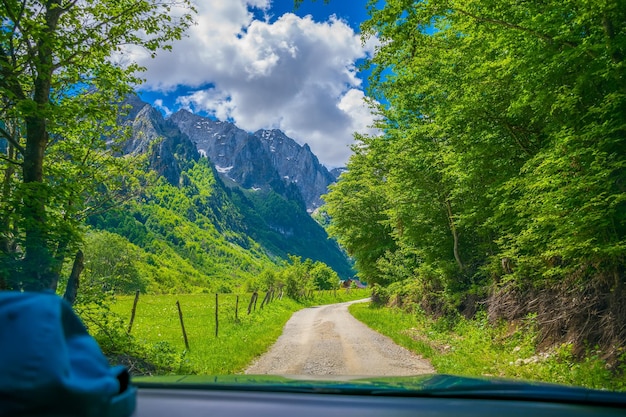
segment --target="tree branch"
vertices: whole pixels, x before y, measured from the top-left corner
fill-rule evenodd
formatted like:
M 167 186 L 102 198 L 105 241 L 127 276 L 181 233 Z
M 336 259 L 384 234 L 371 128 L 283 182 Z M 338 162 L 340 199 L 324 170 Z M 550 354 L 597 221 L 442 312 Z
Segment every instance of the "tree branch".
M 73 1 L 69 1 L 67 5 L 62 7 L 63 12 L 67 12 L 68 11 L 75 6 L 78 0 L 71 0 Z
M 453 216 L 450 200 L 449 198 L 446 198 L 445 203 L 449 224 L 450 230 L 452 234 L 453 240 L 453 254 L 457 264 L 460 270 L 463 271 L 465 267 L 461 259 L 459 251 L 459 236 L 454 219 L 454 214 Z
M 0 86 L 3 86 L 9 91 L 16 97 L 23 100 L 25 96 L 24 92 L 18 80 L 16 80 L 15 73 L 11 72 L 10 68 L 15 68 L 13 56 L 9 60 L 9 56 L 4 49 L 0 47 L 0 75 L 2 75 L 2 78 L 0 78 Z
M 0 154 L 0 160 L 2 160 L 8 163 L 18 166 L 22 166 L 22 163 L 17 161 L 13 159 Z
M 0 127 L 0 135 L 6 139 L 11 145 L 15 147 L 15 148 L 19 153 L 23 155 L 24 151 L 24 149 L 15 139 L 12 135 L 1 126 Z
M 133 3 L 115 15 L 111 16 L 109 19 L 99 21 L 97 24 L 90 26 L 85 26 L 85 30 L 83 36 L 75 40 L 75 42 L 68 44 L 67 49 L 74 49 L 74 53 L 68 56 L 62 61 L 57 62 L 54 68 L 55 70 L 62 67 L 70 66 L 76 62 L 78 57 L 79 58 L 85 54 L 89 54 L 89 52 L 80 48 L 75 48 L 79 45 L 83 45 L 86 43 L 95 39 L 95 34 L 101 33 L 98 29 L 110 24 L 116 24 L 123 23 L 124 18 L 135 9 L 136 9 L 139 3 Z M 99 41 L 109 46 L 116 45 L 120 45 L 124 44 L 118 41 L 124 37 L 123 33 L 114 38 L 107 36 Z
M 18 29 L 21 33 L 21 21 L 26 9 L 26 1 L 22 1 L 21 8 L 17 14 L 12 13 L 13 8 L 8 4 L 6 0 L 2 0 L 9 19 L 14 23 L 10 35 L 9 39 L 11 62 L 13 67 L 17 67 L 16 50 L 13 40 Z M 27 36 L 22 36 L 21 41 L 26 47 L 28 54 L 32 57 L 36 56 L 36 48 L 33 48 Z M 42 6 L 41 5 L 43 11 L 43 4 Z
M 500 26 L 502 26 L 530 34 L 543 40 L 551 44 L 561 44 L 571 48 L 575 48 L 579 46 L 579 44 L 575 42 L 563 40 L 564 41 L 556 41 L 553 37 L 529 28 L 512 23 L 502 20 L 478 16 L 465 10 L 460 8 L 453 9 L 454 10 L 477 21 L 481 22 L 494 24 Z M 593 58 L 596 58 L 596 54 L 587 50 L 585 52 Z

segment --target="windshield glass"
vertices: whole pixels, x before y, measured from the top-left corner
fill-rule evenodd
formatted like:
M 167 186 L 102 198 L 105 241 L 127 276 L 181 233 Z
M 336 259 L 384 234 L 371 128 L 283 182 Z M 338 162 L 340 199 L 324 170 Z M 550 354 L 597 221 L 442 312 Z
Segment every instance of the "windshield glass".
M 0 290 L 24 292 L 53 291 L 71 304 L 112 365 L 125 365 L 137 383 L 255 385 L 293 390 L 332 380 L 326 389 L 435 391 L 492 387 L 529 381 L 626 392 L 626 157 L 625 10 L 609 3 L 488 1 L 195 0 L 138 2 L 132 7 L 105 0 L 49 3 L 28 0 L 0 4 Z M 534 384 L 531 392 L 565 398 L 558 390 Z

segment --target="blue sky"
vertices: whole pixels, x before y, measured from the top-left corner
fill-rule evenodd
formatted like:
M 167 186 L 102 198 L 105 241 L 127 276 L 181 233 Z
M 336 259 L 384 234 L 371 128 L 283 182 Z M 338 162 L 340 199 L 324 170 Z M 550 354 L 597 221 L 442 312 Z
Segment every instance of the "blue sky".
M 311 15 L 318 21 L 325 21 L 333 14 L 338 16 L 346 21 L 357 31 L 360 23 L 368 17 L 366 9 L 367 0 L 332 0 L 327 3 L 322 0 L 304 0 L 302 4 L 296 9 L 292 0 L 278 0 L 272 1 L 270 12 L 275 14 L 275 16 L 279 16 L 285 13 L 294 13 L 300 16 Z
M 306 0 L 295 10 L 292 0 L 195 0 L 198 8 L 196 22 L 185 38 L 175 43 L 171 52 L 164 51 L 152 60 L 140 51 L 132 51 L 133 58 L 148 69 L 143 75 L 146 81 L 139 91 L 143 99 L 159 108 L 167 115 L 181 108 L 223 120 L 228 120 L 249 131 L 277 127 L 301 144 L 307 143 L 323 164 L 330 168 L 346 165 L 354 132 L 371 133 L 372 114 L 363 101 L 364 75 L 357 71 L 357 64 L 373 54 L 376 39 L 362 45 L 358 25 L 367 18 L 366 0 L 332 0 L 326 5 L 323 0 Z

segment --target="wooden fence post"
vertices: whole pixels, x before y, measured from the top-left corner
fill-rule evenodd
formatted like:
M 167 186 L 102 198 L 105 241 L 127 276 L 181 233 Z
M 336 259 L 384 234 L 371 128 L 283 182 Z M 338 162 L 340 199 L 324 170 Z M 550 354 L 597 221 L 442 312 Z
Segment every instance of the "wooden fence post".
M 219 322 L 218 311 L 218 293 L 216 293 L 215 296 L 215 337 L 218 337 Z
M 183 335 L 185 344 L 187 350 L 190 350 L 187 335 L 185 329 L 183 318 L 182 310 L 179 302 L 177 299 L 176 303 L 178 310 L 179 317 L 181 325 Z
M 238 311 L 239 299 L 239 295 L 237 295 L 236 298 L 235 315 L 235 321 L 238 322 Z
M 256 301 L 258 297 L 258 293 L 255 291 L 252 295 L 248 308 L 248 315 L 251 314 L 252 309 L 256 310 Z
M 268 302 L 269 298 L 269 297 L 271 293 L 269 290 L 268 292 L 266 292 L 265 296 L 261 304 L 260 308 L 262 309 L 267 302 Z
M 140 292 L 138 289 L 135 294 L 135 296 L 131 313 L 131 316 L 129 324 L 127 331 L 127 335 L 131 333 L 132 327 L 134 320 L 138 301 Z
M 253 293 L 250 300 L 247 311 L 248 315 L 251 314 L 252 307 L 254 302 L 254 293 Z
M 79 281 L 80 275 L 84 268 L 84 256 L 82 251 L 79 249 L 75 256 L 75 257 L 72 269 L 66 288 L 63 298 L 71 305 L 73 305 L 76 299 L 77 294 L 79 287 Z

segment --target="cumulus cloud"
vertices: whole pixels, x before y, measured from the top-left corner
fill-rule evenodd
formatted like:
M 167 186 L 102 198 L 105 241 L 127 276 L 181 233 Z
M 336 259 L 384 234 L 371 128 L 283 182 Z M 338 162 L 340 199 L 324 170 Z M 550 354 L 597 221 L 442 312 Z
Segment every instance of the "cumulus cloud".
M 268 18 L 256 20 L 251 8 L 264 12 L 269 10 L 270 0 L 204 0 L 198 3 L 197 24 L 191 30 L 188 37 L 175 44 L 172 51 L 161 53 L 154 61 L 138 55 L 139 62 L 147 67 L 145 88 L 155 91 L 170 92 L 181 86 L 191 87 L 194 91 L 178 98 L 178 105 L 199 112 L 207 112 L 222 120 L 232 120 L 241 128 L 252 131 L 264 128 L 278 128 L 299 142 L 308 144 L 324 164 L 330 167 L 346 164 L 353 131 L 367 132 L 373 118 L 364 103 L 361 82 L 356 73 L 355 62 L 373 52 L 373 44 L 363 46 L 359 37 L 347 23 L 334 17 L 325 22 L 316 22 L 309 16 L 301 17 L 288 13 L 271 22 Z
M 158 99 L 154 101 L 153 105 L 158 109 L 162 110 L 165 114 L 166 117 L 170 116 L 173 112 L 165 105 L 164 104 L 162 99 Z

